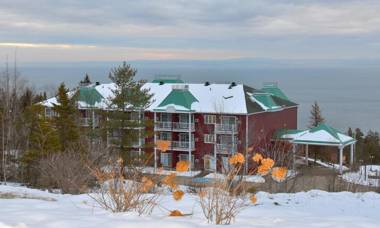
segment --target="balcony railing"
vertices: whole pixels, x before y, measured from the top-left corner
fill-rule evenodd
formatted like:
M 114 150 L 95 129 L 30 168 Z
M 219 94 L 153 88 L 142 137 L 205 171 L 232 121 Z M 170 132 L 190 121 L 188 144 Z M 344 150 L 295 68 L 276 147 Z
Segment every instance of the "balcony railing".
M 216 123 L 215 128 L 216 133 L 228 134 L 237 133 L 237 125 L 235 124 L 217 124 Z
M 188 141 L 173 141 L 172 140 L 171 145 L 172 150 L 183 151 L 188 151 L 190 146 L 191 146 L 191 150 L 195 150 L 195 145 L 194 140 L 192 143 L 191 141 L 191 145 Z
M 189 123 L 183 122 L 173 122 L 173 130 L 176 131 L 189 131 L 189 127 L 191 128 L 191 131 L 194 131 L 195 130 L 195 126 L 194 123 L 191 123 L 190 126 L 189 125 Z
M 217 153 L 224 154 L 232 154 L 237 152 L 237 144 L 216 144 L 216 149 Z
M 94 123 L 95 128 L 96 127 L 100 126 L 99 125 L 99 118 L 95 118 L 94 121 L 92 118 L 86 117 L 88 118 L 79 118 L 79 122 L 80 126 L 87 127 L 92 127 Z
M 189 130 L 189 123 L 183 122 L 156 122 L 155 125 L 155 130 L 158 131 L 173 131 L 188 132 Z M 195 131 L 195 126 L 193 122 L 192 124 L 190 124 L 191 131 Z

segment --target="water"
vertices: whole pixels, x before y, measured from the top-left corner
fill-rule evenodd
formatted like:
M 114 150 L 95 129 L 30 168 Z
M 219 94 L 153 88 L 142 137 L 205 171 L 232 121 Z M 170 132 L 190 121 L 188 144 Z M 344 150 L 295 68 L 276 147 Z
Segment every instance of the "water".
M 380 131 L 380 67 L 326 67 L 322 68 L 316 67 L 284 67 L 272 68 L 268 67 L 236 66 L 229 65 L 225 67 L 221 64 L 208 65 L 204 64 L 164 64 L 154 63 L 146 64 L 137 62 L 133 65 L 139 69 L 137 77 L 150 80 L 157 74 L 181 75 L 182 79 L 189 82 L 229 82 L 233 81 L 243 83 L 259 89 L 264 82 L 278 82 L 280 87 L 291 99 L 300 105 L 298 118 L 299 128 L 304 129 L 308 126 L 310 108 L 313 102 L 317 101 L 322 109 L 322 113 L 327 123 L 343 131 L 350 127 L 354 128 L 359 127 L 365 132 L 370 129 Z M 68 86 L 73 87 L 82 79 L 85 73 L 90 74 L 92 81 L 108 82 L 108 73 L 111 67 L 116 65 L 111 63 L 104 64 L 81 64 L 66 66 L 24 66 L 19 68 L 22 76 L 38 89 L 43 89 L 53 94 L 55 89 L 60 82 L 64 81 Z

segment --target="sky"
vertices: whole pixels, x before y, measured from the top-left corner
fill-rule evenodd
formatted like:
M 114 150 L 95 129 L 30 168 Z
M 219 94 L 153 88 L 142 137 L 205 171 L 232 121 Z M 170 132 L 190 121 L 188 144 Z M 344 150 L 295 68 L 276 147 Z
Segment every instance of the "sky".
M 149 1 L 145 0 L 110 0 L 106 1 L 96 0 L 83 0 L 79 1 L 69 0 L 0 0 L 0 58 L 12 53 L 17 48 L 18 59 L 24 62 L 69 62 L 92 61 L 149 60 L 178 60 L 212 60 L 244 58 L 295 59 L 323 60 L 336 59 L 380 59 L 380 0 L 375 0 L 250 0 L 245 1 L 233 0 L 180 0 L 176 1 L 164 0 Z

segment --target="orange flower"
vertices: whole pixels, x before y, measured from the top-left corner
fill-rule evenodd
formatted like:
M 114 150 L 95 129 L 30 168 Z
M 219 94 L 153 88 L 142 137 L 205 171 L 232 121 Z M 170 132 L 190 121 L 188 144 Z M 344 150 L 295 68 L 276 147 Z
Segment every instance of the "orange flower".
M 264 159 L 261 160 L 261 164 L 258 168 L 258 171 L 257 172 L 261 175 L 265 175 L 269 173 L 274 164 L 274 161 L 272 159 L 268 158 Z
M 243 164 L 245 160 L 244 155 L 240 153 L 235 153 L 237 154 L 232 155 L 229 160 L 229 163 L 232 165 Z
M 157 149 L 158 149 L 164 152 L 168 150 L 169 150 L 170 144 L 171 146 L 171 141 L 163 140 L 158 140 L 157 139 L 156 144 Z
M 272 174 L 272 178 L 276 181 L 281 182 L 285 180 L 287 175 L 288 169 L 285 167 L 275 167 L 274 169 L 273 167 Z
M 181 200 L 184 194 L 184 192 L 180 190 L 175 191 L 173 194 L 172 193 L 174 199 L 177 201 Z
M 267 159 L 262 159 L 261 162 L 261 164 L 268 168 L 269 169 L 271 169 L 273 167 L 274 163 L 274 161 L 270 158 L 265 158 Z
M 263 165 L 260 165 L 258 168 L 257 173 L 263 176 L 269 173 L 270 170 L 271 169 Z
M 177 162 L 176 167 L 176 171 L 181 172 L 185 172 L 189 170 L 189 162 L 187 161 L 183 161 L 185 160 Z
M 255 154 L 252 158 L 253 161 L 257 163 L 261 163 L 260 162 L 263 158 L 263 156 L 259 153 L 255 153 Z
M 174 210 L 170 212 L 169 216 L 177 217 L 178 216 L 184 216 L 182 212 L 178 210 Z
M 170 175 L 164 177 L 161 181 L 161 183 L 167 186 L 173 190 L 175 190 L 177 188 L 177 184 L 175 182 L 176 175 L 175 173 L 171 173 Z
M 250 201 L 254 204 L 256 204 L 257 203 L 257 199 L 256 195 L 253 195 L 250 197 Z
M 141 181 L 143 185 L 142 184 L 141 191 L 143 192 L 147 192 L 154 187 L 154 184 L 152 180 L 146 177 L 142 177 L 142 181 Z

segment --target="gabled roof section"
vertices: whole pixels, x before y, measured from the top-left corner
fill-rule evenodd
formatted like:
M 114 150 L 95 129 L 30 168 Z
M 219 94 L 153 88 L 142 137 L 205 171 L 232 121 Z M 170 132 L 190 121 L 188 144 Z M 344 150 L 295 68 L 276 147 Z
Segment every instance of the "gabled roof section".
M 97 91 L 95 87 L 91 86 L 87 86 L 89 87 L 80 87 L 75 94 L 73 98 L 77 101 L 83 103 L 82 106 L 95 106 L 96 103 L 100 103 L 104 97 Z
M 289 100 L 289 99 L 278 86 L 277 83 L 265 83 L 262 89 L 261 90 L 272 95 L 280 98 L 284 100 Z
M 172 90 L 158 106 L 155 110 L 166 110 L 167 107 L 172 106 L 177 110 L 180 111 L 194 111 L 196 110 L 192 110 L 192 104 L 195 102 L 199 102 L 194 96 L 188 89 L 185 84 L 185 86 L 173 86 Z
M 294 143 L 299 144 L 322 145 L 343 146 L 351 144 L 357 140 L 349 136 L 344 134 L 332 127 L 325 124 L 321 124 L 316 127 L 304 131 L 292 130 L 280 130 L 276 133 L 275 137 L 281 139 L 290 140 Z

